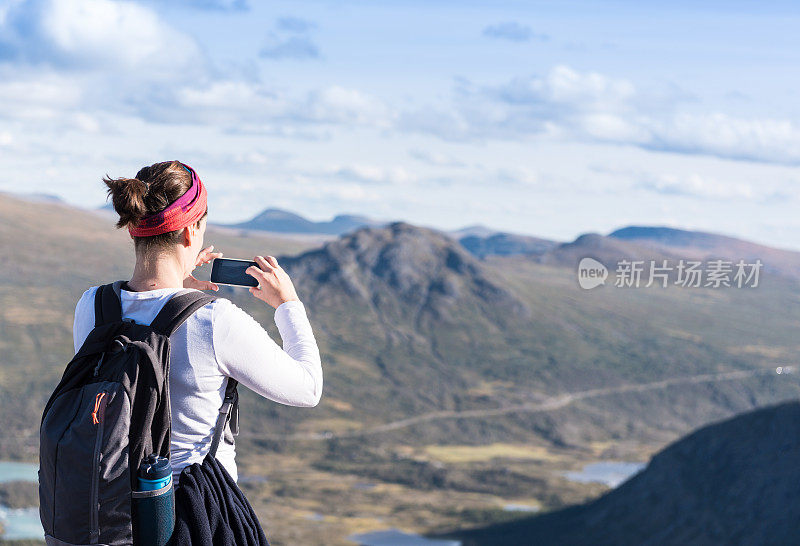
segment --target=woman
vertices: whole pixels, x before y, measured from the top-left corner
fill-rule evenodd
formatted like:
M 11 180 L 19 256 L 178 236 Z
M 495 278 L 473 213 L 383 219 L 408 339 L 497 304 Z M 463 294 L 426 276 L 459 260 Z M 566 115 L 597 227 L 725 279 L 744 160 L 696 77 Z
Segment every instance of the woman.
M 172 336 L 169 380 L 172 424 L 170 452 L 175 485 L 183 468 L 195 462 L 201 462 L 208 451 L 229 376 L 255 392 L 276 402 L 294 406 L 313 407 L 319 403 L 323 383 L 320 355 L 304 308 L 289 277 L 273 256 L 255 256 L 258 266 L 246 270 L 260 285 L 250 288 L 251 295 L 276 309 L 274 318 L 283 341 L 283 350 L 252 317 L 229 300 L 221 298 L 198 309 Z M 207 212 L 205 187 L 191 168 L 177 161 L 158 163 L 141 169 L 134 178 L 103 179 L 119 218 L 117 228 L 127 227 L 134 242 L 136 261 L 132 278 L 123 285 L 121 293 L 122 317 L 143 324 L 149 324 L 172 295 L 186 289 L 218 291 L 217 284 L 196 279 L 192 274 L 195 268 L 223 255 L 212 247 L 202 249 Z M 94 286 L 84 293 L 77 305 L 73 333 L 76 353 L 94 326 Z M 234 445 L 221 441 L 216 457 L 233 478 L 237 479 Z

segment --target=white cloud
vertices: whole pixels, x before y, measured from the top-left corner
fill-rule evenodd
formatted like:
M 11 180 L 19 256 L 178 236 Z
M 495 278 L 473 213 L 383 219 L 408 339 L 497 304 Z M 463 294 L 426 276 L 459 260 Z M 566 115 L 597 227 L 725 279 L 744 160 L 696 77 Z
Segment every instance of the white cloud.
M 189 82 L 201 82 L 209 75 L 208 66 L 197 45 L 189 35 L 167 24 L 150 8 L 128 1 L 94 0 L 24 0 L 5 3 L 0 20 L 0 119 L 13 119 L 36 124 L 34 130 L 47 129 L 55 132 L 71 129 L 86 132 L 108 131 L 110 127 L 99 120 L 135 114 L 146 118 L 142 113 L 150 108 L 151 118 L 164 114 L 164 99 Z
M 622 79 L 613 79 L 595 72 L 580 73 L 565 66 L 555 66 L 544 79 L 533 79 L 529 81 L 529 88 L 533 94 L 555 103 L 573 106 L 583 110 L 625 110 L 636 93 L 635 87 L 629 81 Z
M 652 138 L 644 143 L 651 148 L 690 153 L 705 154 L 731 158 L 770 162 L 795 164 L 800 163 L 800 128 L 790 120 L 756 118 L 750 119 L 735 118 L 721 113 L 713 113 L 705 115 L 695 115 L 679 114 L 663 122 L 651 121 Z
M 130 1 L 94 0 L 27 0 L 4 5 L 0 41 L 0 117 L 33 120 L 57 120 L 87 131 L 97 131 L 96 113 L 104 113 L 111 116 L 132 116 L 157 123 L 206 125 L 228 133 L 248 133 L 317 140 L 328 138 L 325 127 L 341 125 L 386 129 L 392 126 L 393 113 L 381 100 L 358 90 L 338 85 L 325 85 L 304 91 L 288 92 L 261 83 L 256 76 L 214 74 L 194 40 L 188 35 L 163 21 L 153 9 Z M 285 33 L 303 33 L 315 28 L 312 22 L 294 18 L 281 18 L 278 25 Z
M 276 28 L 281 31 L 292 33 L 300 34 L 308 32 L 316 28 L 318 26 L 312 21 L 297 17 L 289 16 L 281 17 L 276 21 Z
M 351 183 L 339 184 L 319 190 L 314 190 L 319 192 L 320 197 L 328 198 L 329 197 L 339 199 L 351 203 L 365 203 L 378 201 L 380 196 L 369 190 L 362 185 Z
M 0 6 L 0 118 L 50 125 L 54 132 L 65 126 L 89 133 L 107 129 L 111 117 L 128 116 L 172 126 L 196 125 L 224 135 L 263 135 L 323 142 L 360 129 L 371 129 L 375 135 L 403 138 L 403 132 L 426 133 L 447 141 L 480 142 L 538 141 L 625 145 L 644 149 L 795 165 L 800 163 L 800 126 L 791 119 L 741 118 L 718 112 L 700 113 L 683 110 L 681 97 L 670 87 L 655 92 L 643 90 L 628 79 L 557 65 L 544 74 L 484 85 L 459 79 L 449 103 L 425 106 L 419 97 L 396 103 L 349 86 L 320 80 L 316 85 L 290 91 L 260 82 L 257 75 L 213 73 L 196 42 L 176 23 L 168 23 L 151 7 L 124 0 L 8 0 Z M 409 151 L 410 156 L 433 167 L 465 167 L 465 162 L 430 149 Z M 341 172 L 361 181 L 411 180 L 415 177 L 383 167 L 381 173 L 357 168 Z M 308 36 L 317 26 L 311 21 L 287 17 L 279 19 L 274 29 L 283 36 Z M 535 176 L 508 176 L 527 184 L 541 184 Z M 652 187 L 666 190 L 672 186 L 662 181 Z
M 192 38 L 161 20 L 152 9 L 130 1 L 92 0 L 29 0 L 15 3 L 6 9 L 0 29 L 0 60 L 37 65 L 45 64 L 62 69 L 102 69 L 117 72 L 136 70 L 139 78 L 154 75 L 163 76 L 198 67 L 201 63 L 200 50 Z
M 538 174 L 528 169 L 520 167 L 505 167 L 497 170 L 492 177 L 493 180 L 487 181 L 490 183 L 497 181 L 509 184 L 527 186 L 534 186 L 539 184 L 540 178 Z
M 157 0 L 162 3 L 169 3 L 181 5 L 203 10 L 218 11 L 246 11 L 250 9 L 248 2 L 244 0 Z
M 577 128 L 585 133 L 588 137 L 603 141 L 626 143 L 639 143 L 647 140 L 649 134 L 646 128 L 639 126 L 636 122 L 625 117 L 611 113 L 592 112 L 587 114 L 580 119 Z
M 275 36 L 271 36 L 265 46 L 260 50 L 259 54 L 262 58 L 279 59 L 316 59 L 320 57 L 319 48 L 311 39 L 305 36 L 293 36 L 283 39 L 279 38 Z
M 483 31 L 483 35 L 490 38 L 506 40 L 514 42 L 526 42 L 534 39 L 542 41 L 550 39 L 546 34 L 536 33 L 528 26 L 515 21 L 509 21 L 486 26 Z
M 353 123 L 361 125 L 381 127 L 389 127 L 392 120 L 392 114 L 390 110 L 383 102 L 376 98 L 357 90 L 334 85 L 310 93 L 306 102 L 307 113 L 308 119 L 329 123 Z
M 14 0 L 11 0 L 3 4 L 0 4 L 0 26 L 5 25 L 8 13 L 14 4 Z
M 210 123 L 240 131 L 289 135 L 300 126 L 318 127 L 340 125 L 386 128 L 391 125 L 392 115 L 389 109 L 378 99 L 354 89 L 332 86 L 310 91 L 299 96 L 277 91 L 263 84 L 236 80 L 226 80 L 212 83 L 207 86 L 194 86 L 177 89 L 170 95 L 162 96 L 158 109 L 153 108 L 152 101 L 142 105 L 142 114 L 163 119 L 167 115 L 173 121 Z M 300 131 L 298 135 L 307 136 L 307 132 Z
M 373 184 L 408 184 L 417 181 L 418 177 L 404 168 L 399 166 L 388 167 L 360 164 L 354 164 L 345 166 L 335 166 L 327 170 L 329 174 L 342 179 L 363 182 Z
M 404 131 L 430 134 L 446 140 L 454 141 L 475 140 L 480 138 L 475 129 L 474 120 L 453 109 L 446 110 L 441 108 L 427 107 L 421 107 L 400 113 L 396 122 L 396 128 Z
M 79 107 L 83 96 L 82 86 L 74 80 L 50 72 L 21 74 L 3 70 L 0 74 L 0 118 L 8 118 L 32 121 L 50 121 L 58 119 Z
M 404 113 L 400 123 L 403 128 L 435 134 L 449 140 L 517 139 L 521 136 L 545 135 L 557 138 L 578 136 L 587 137 L 597 133 L 606 139 L 608 134 L 629 134 L 632 130 L 627 119 L 633 112 L 633 100 L 636 95 L 634 86 L 629 81 L 612 79 L 597 73 L 580 73 L 564 66 L 556 66 L 543 77 L 515 78 L 504 84 L 491 86 L 480 86 L 464 80 L 458 80 L 451 109 L 433 109 L 429 107 Z
M 178 89 L 175 94 L 175 101 L 174 106 L 183 111 L 177 115 L 182 118 L 186 112 L 192 117 L 208 122 L 222 122 L 226 119 L 230 120 L 251 118 L 260 119 L 273 118 L 286 110 L 288 106 L 285 100 L 266 88 L 243 81 L 228 80 L 214 82 L 207 86 L 185 87 Z
M 457 158 L 450 155 L 432 150 L 428 150 L 416 148 L 408 151 L 410 156 L 419 161 L 432 166 L 443 167 L 464 167 L 465 163 Z
M 425 107 L 403 113 L 398 126 L 405 130 L 432 134 L 447 140 L 469 140 L 514 139 L 533 137 L 631 145 L 646 149 L 788 164 L 800 164 L 800 127 L 790 119 L 738 118 L 721 113 L 698 114 L 680 110 L 685 95 L 670 89 L 651 94 L 642 91 L 629 81 L 593 72 L 582 73 L 565 66 L 556 66 L 543 76 L 515 78 L 503 84 L 482 86 L 463 80 L 457 82 L 452 106 L 448 108 Z
M 720 199 L 728 199 L 737 198 L 752 199 L 758 197 L 757 193 L 751 185 L 744 183 L 734 183 L 730 182 L 724 183 L 712 177 L 702 176 L 696 173 L 685 175 L 666 174 L 658 175 L 645 175 L 637 185 L 640 188 L 665 194 Z
M 319 48 L 308 34 L 312 30 L 316 28 L 316 24 L 311 21 L 295 17 L 281 17 L 276 21 L 275 30 L 269 33 L 265 44 L 259 52 L 260 57 L 272 59 L 316 59 L 320 57 Z

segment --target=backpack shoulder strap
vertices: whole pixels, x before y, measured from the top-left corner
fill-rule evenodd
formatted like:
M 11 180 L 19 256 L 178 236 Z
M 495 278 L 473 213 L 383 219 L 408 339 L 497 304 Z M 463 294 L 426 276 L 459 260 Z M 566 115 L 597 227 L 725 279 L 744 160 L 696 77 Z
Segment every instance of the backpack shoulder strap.
M 169 337 L 199 308 L 217 299 L 217 296 L 203 293 L 203 292 L 192 290 L 173 295 L 166 303 L 151 323 L 152 328 L 162 334 Z
M 99 286 L 95 294 L 94 303 L 95 301 L 95 327 L 111 322 L 118 322 L 122 320 L 121 311 L 120 288 L 124 281 L 116 281 L 113 283 Z
M 200 307 L 218 298 L 212 295 L 193 290 L 187 290 L 175 294 L 164 306 L 151 324 L 153 328 L 164 335 L 171 336 L 177 328 L 181 326 L 186 319 Z M 125 283 L 123 279 L 112 283 L 99 286 L 95 294 L 95 327 L 111 322 L 117 322 L 122 321 L 122 316 L 120 290 Z
M 215 456 L 219 444 L 225 430 L 226 426 L 230 424 L 230 430 L 233 435 L 238 435 L 238 381 L 229 377 L 227 383 L 225 397 L 220 408 L 211 443 L 208 454 L 211 456 Z

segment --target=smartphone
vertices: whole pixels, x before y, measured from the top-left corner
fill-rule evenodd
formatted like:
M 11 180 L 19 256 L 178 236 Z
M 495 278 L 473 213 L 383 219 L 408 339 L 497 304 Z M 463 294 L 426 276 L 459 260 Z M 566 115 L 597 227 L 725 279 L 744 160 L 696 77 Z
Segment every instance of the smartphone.
M 258 268 L 257 262 L 245 260 L 222 258 L 213 259 L 210 281 L 217 284 L 254 287 L 258 285 L 258 281 L 252 276 L 246 273 L 245 270 L 252 265 Z

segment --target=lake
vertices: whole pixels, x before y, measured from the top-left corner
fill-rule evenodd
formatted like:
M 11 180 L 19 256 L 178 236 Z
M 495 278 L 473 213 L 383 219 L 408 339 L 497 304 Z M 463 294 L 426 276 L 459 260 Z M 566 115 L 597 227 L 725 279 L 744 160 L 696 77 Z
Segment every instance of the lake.
M 461 546 L 461 541 L 455 540 L 430 539 L 416 534 L 406 533 L 397 529 L 384 530 L 352 535 L 347 538 L 363 546 Z
M 564 472 L 563 475 L 569 480 L 582 483 L 595 482 L 603 483 L 613 488 L 616 487 L 646 467 L 646 463 L 617 461 L 605 461 L 585 465 L 581 471 L 574 471 Z
M 0 505 L 0 519 L 6 529 L 0 538 L 9 540 L 18 539 L 44 539 L 44 533 L 40 520 L 38 508 L 13 509 Z M 38 464 L 9 461 L 0 461 L 0 483 L 5 483 L 13 481 L 23 481 L 38 482 Z
M 540 507 L 531 505 L 523 504 L 517 504 L 513 503 L 511 504 L 507 504 L 503 506 L 503 510 L 509 512 L 538 512 L 540 509 Z
M 38 482 L 38 464 L 9 461 L 0 461 L 0 483 L 4 483 L 12 481 L 23 481 Z
M 582 470 L 562 473 L 567 479 L 578 482 L 599 482 L 614 488 L 646 467 L 645 463 L 619 461 L 605 461 L 585 465 Z M 384 530 L 352 535 L 347 538 L 365 546 L 460 546 L 462 542 L 453 540 L 431 539 L 416 534 L 403 532 L 397 529 Z M 39 517 L 38 508 L 12 509 L 0 505 L 0 519 L 6 527 L 3 539 L 43 538 L 43 532 Z M 7 461 L 0 461 L 0 483 L 15 481 L 38 481 L 38 464 Z M 538 507 L 508 504 L 504 508 L 510 511 L 536 511 Z M 368 488 L 373 484 L 359 484 L 358 488 Z

